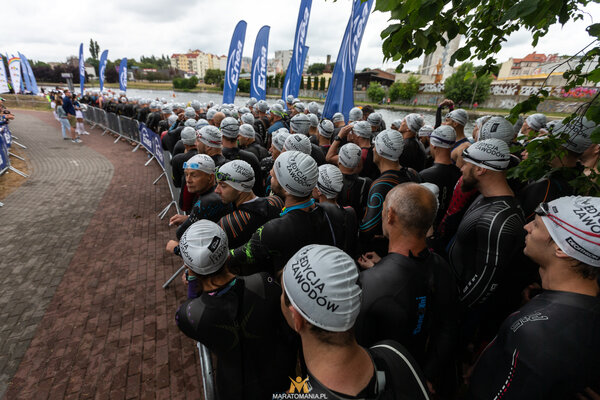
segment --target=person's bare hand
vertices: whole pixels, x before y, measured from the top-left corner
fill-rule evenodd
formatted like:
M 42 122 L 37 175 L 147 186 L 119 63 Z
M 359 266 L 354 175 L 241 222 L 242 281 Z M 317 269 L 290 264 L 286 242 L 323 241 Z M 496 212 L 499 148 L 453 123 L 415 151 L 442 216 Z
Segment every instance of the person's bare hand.
M 338 137 L 342 138 L 346 138 L 349 133 L 350 133 L 353 127 L 353 126 L 349 124 L 341 128 L 338 134 Z
M 359 257 L 357 261 L 360 266 L 365 269 L 371 268 L 380 261 L 381 261 L 381 257 L 374 252 L 368 252 L 363 255 Z
M 169 221 L 169 226 L 175 225 L 178 226 L 180 225 L 187 220 L 188 216 L 183 215 L 179 214 L 175 214 L 177 215 L 172 216 Z
M 178 247 L 178 242 L 174 240 L 170 240 L 167 244 L 166 247 L 166 251 L 172 254 L 174 254 L 174 250 L 177 245 Z
M 440 104 L 439 106 L 444 107 L 454 107 L 454 102 L 452 100 L 448 99 L 444 99 Z

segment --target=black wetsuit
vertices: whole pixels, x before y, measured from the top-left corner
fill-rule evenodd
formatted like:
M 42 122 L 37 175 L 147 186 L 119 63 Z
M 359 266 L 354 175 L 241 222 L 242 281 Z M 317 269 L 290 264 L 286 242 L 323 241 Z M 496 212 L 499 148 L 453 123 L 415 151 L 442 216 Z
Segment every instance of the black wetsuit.
M 404 138 L 404 146 L 401 154 L 398 161 L 403 166 L 408 168 L 412 168 L 418 172 L 424 169 L 426 158 L 426 156 L 423 145 L 420 142 L 416 137 Z
M 382 235 L 381 215 L 382 211 L 383 203 L 388 192 L 399 184 L 412 181 L 417 182 L 421 181 L 419 175 L 402 166 L 401 170 L 388 170 L 381 174 L 372 184 L 369 190 L 368 201 L 364 216 L 359 227 L 361 245 L 364 246 L 363 251 L 374 250 L 381 254 L 386 254 L 387 245 L 380 243 L 377 244 L 371 243 L 375 235 Z
M 184 174 L 183 168 L 183 164 L 195 155 L 197 154 L 197 150 L 195 149 L 191 149 L 187 152 L 174 155 L 171 160 L 172 170 L 172 179 L 175 187 L 181 187 L 182 183 L 182 178 Z
M 318 166 L 320 166 L 326 164 L 326 158 L 321 147 L 315 144 L 311 143 L 311 156 L 316 162 Z
M 149 112 L 150 114 L 150 109 L 147 107 L 143 107 L 139 109 L 137 113 L 136 118 L 139 122 L 141 122 L 145 123 L 147 119 Z
M 300 209 L 294 209 L 277 218 L 270 221 L 256 231 L 247 243 L 231 251 L 230 266 L 245 276 L 259 271 L 265 271 L 274 276 L 282 269 L 290 258 L 300 249 L 309 244 L 317 244 L 334 245 L 334 242 L 342 242 L 342 240 L 334 240 L 334 234 L 333 225 L 342 222 L 333 220 L 325 211 L 323 207 L 317 205 L 308 212 Z
M 270 155 L 268 151 L 256 141 L 254 141 L 246 147 L 243 148 L 243 150 L 253 153 L 257 158 L 259 161 L 269 156 Z
M 322 208 L 323 207 L 332 221 L 341 221 L 341 223 L 332 224 L 336 241 L 335 246 L 339 248 L 354 258 L 358 257 L 358 219 L 356 213 L 352 207 L 343 207 L 332 203 L 325 202 L 319 203 Z
M 334 400 L 339 399 L 376 399 L 380 400 L 403 399 L 412 399 L 419 400 L 428 398 L 425 379 L 417 364 L 408 351 L 399 344 L 391 340 L 381 342 L 370 348 L 366 349 L 374 364 L 375 372 L 368 384 L 357 396 L 353 396 L 337 392 L 327 388 L 308 371 L 307 384 L 310 389 L 310 394 L 318 398 Z M 381 373 L 379 377 L 377 372 Z
M 174 151 L 174 147 L 181 138 L 181 132 L 184 128 L 184 126 L 180 126 L 168 132 L 168 133 L 163 136 L 161 140 L 163 149 L 168 150 L 172 155 Z
M 552 201 L 561 197 L 573 195 L 574 191 L 569 181 L 574 179 L 584 170 L 580 163 L 576 168 L 564 168 L 554 171 L 546 176 L 546 177 L 531 183 L 526 186 L 517 193 L 517 197 L 519 200 L 525 216 L 526 222 L 531 222 L 535 217 L 535 210 L 540 203 Z
M 281 288 L 268 274 L 255 274 L 247 277 L 238 277 L 223 288 L 213 292 L 204 292 L 197 298 L 187 301 L 180 306 L 176 314 L 176 321 L 179 328 L 184 334 L 204 344 L 217 358 L 216 385 L 219 399 L 270 399 L 273 393 L 286 390 L 290 384 L 289 377 L 295 375 L 297 343 L 281 314 L 280 304 Z
M 282 200 L 277 196 L 271 196 L 269 197 L 258 197 L 251 201 L 242 204 L 232 212 L 222 217 L 218 223 L 227 235 L 228 239 L 229 248 L 236 248 L 246 243 L 251 237 L 256 230 L 270 220 L 278 217 L 284 204 Z
M 458 302 L 456 286 L 452 272 L 447 262 L 437 254 L 425 249 L 420 254 L 407 256 L 396 253 L 390 253 L 374 266 L 360 273 L 360 280 L 363 291 L 361 310 L 355 325 L 356 338 L 362 346 L 370 346 L 381 340 L 392 339 L 406 347 L 424 369 L 428 380 L 434 381 L 444 373 L 448 373 L 451 369 L 458 338 Z
M 177 229 L 176 233 L 178 240 L 179 240 L 188 227 L 192 225 L 193 223 L 202 219 L 207 219 L 213 222 L 219 222 L 220 218 L 233 210 L 230 204 L 223 204 L 219 195 L 214 192 L 214 188 L 213 188 L 198 197 L 191 210 L 188 218 Z
M 173 148 L 173 152 L 172 155 L 174 156 L 185 152 L 185 147 L 182 140 L 180 139 L 175 145 Z
M 380 173 L 376 165 L 373 160 L 373 147 L 366 147 L 361 148 L 362 154 L 361 152 L 361 157 L 363 164 L 363 169 L 359 172 L 359 176 L 368 178 L 374 180 L 378 178 Z M 340 148 L 344 145 L 340 144 Z
M 575 398 L 575 393 L 583 393 L 587 387 L 600 394 L 600 298 L 570 292 L 554 291 L 545 291 L 532 299 L 517 312 L 509 316 L 503 323 L 496 338 L 485 350 L 475 366 L 470 381 L 469 399 L 568 399 Z
M 356 174 L 349 175 L 343 174 L 343 184 L 342 189 L 337 198 L 338 202 L 341 206 L 349 206 L 354 209 L 358 218 L 362 218 L 368 201 L 369 190 L 372 184 L 372 180 L 370 178 L 360 177 Z
M 229 148 L 223 147 L 222 152 L 223 156 L 229 161 L 236 160 L 242 160 L 247 162 L 252 168 L 254 172 L 255 179 L 255 183 L 253 187 L 253 191 L 257 196 L 261 196 L 264 192 L 262 181 L 262 177 L 259 160 L 254 154 L 248 151 L 237 148 Z
M 453 194 L 454 188 L 461 175 L 460 169 L 453 164 L 445 164 L 435 163 L 429 168 L 422 170 L 419 174 L 423 182 L 429 182 L 437 185 L 439 189 L 439 193 L 438 197 L 439 203 L 438 213 L 434 222 L 434 227 L 436 227 L 445 215 L 447 209 Z
M 269 127 L 268 121 L 267 120 L 266 122 L 264 118 L 256 118 L 255 123 L 254 121 L 255 139 L 256 141 L 264 146 L 266 146 L 267 142 L 267 131 Z

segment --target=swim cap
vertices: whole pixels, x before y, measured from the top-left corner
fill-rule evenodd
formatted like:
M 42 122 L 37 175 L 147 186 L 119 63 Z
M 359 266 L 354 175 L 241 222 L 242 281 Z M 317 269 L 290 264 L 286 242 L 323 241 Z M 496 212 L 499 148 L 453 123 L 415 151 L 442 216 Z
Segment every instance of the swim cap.
M 219 181 L 223 181 L 236 190 L 243 192 L 251 192 L 255 182 L 255 177 L 254 172 L 250 164 L 240 159 L 227 162 L 217 169 L 216 174 L 216 179 Z
M 468 116 L 467 112 L 463 109 L 456 109 L 448 113 L 448 114 L 446 118 L 448 118 L 456 122 L 461 125 L 465 126 L 467 124 L 468 120 Z
M 313 101 L 308 104 L 308 109 L 310 113 L 314 114 L 318 114 L 319 112 L 319 107 L 318 103 L 317 103 Z
M 434 130 L 435 129 L 431 126 L 429 125 L 425 125 L 419 129 L 418 133 L 418 137 L 429 137 Z
M 215 164 L 213 159 L 209 156 L 205 154 L 196 154 L 184 163 L 184 169 L 188 169 L 197 170 L 204 172 L 208 174 L 215 174 Z
M 243 124 L 248 124 L 252 125 L 254 124 L 255 120 L 254 116 L 250 113 L 246 113 L 241 116 L 241 120 Z
M 284 144 L 286 140 L 290 135 L 290 133 L 285 130 L 280 129 L 272 134 L 272 144 L 279 152 L 283 151 Z
M 422 128 L 424 124 L 424 120 L 422 116 L 418 114 L 414 113 L 410 113 L 412 114 L 408 114 L 405 118 L 406 123 L 409 130 L 415 133 L 418 133 L 421 128 Z
M 216 148 L 220 148 L 222 145 L 222 136 L 221 131 L 217 128 L 211 125 L 201 128 L 198 132 L 197 137 L 199 141 L 206 145 L 210 147 Z
M 367 121 L 357 121 L 353 126 L 353 133 L 360 137 L 365 138 L 371 138 L 373 135 L 372 131 L 371 126 Z
M 195 129 L 198 130 L 202 128 L 202 127 L 207 126 L 209 125 L 208 121 L 204 119 L 200 119 L 196 122 Z
M 540 215 L 554 242 L 569 256 L 590 266 L 600 267 L 600 197 L 567 196 L 540 205 L 536 211 Z
M 311 113 L 309 114 L 308 115 L 309 119 L 310 127 L 317 127 L 319 124 L 319 120 L 317 115 L 312 113 Z
M 306 197 L 310 195 L 317 182 L 318 176 L 318 168 L 315 160 L 309 155 L 296 151 L 287 151 L 282 153 L 275 161 L 273 168 L 277 181 L 286 192 L 294 196 L 301 197 Z
M 336 112 L 332 117 L 332 121 L 333 123 L 340 122 L 345 122 L 344 117 L 342 113 Z
M 312 147 L 309 139 L 307 136 L 299 134 L 290 134 L 286 139 L 283 147 L 287 151 L 299 151 L 306 154 L 310 155 Z
M 184 111 L 184 115 L 186 118 L 190 118 L 195 119 L 196 115 L 196 114 L 195 110 L 191 107 L 186 107 Z
M 194 145 L 196 140 L 196 132 L 194 128 L 186 126 L 181 132 L 180 137 L 184 145 Z
M 545 115 L 540 113 L 536 113 L 531 115 L 527 117 L 525 121 L 532 130 L 536 131 L 536 132 L 545 127 L 547 120 L 546 116 Z
M 252 125 L 245 123 L 240 126 L 239 131 L 239 135 L 240 135 L 246 138 L 253 139 L 255 138 L 255 131 Z
M 432 146 L 443 148 L 452 148 L 456 141 L 456 133 L 453 127 L 446 125 L 440 125 L 438 128 L 434 129 L 430 136 L 430 142 Z
M 290 127 L 293 131 L 295 133 L 307 134 L 309 130 L 310 121 L 307 115 L 301 113 L 295 115 L 290 121 Z
M 229 256 L 227 236 L 221 227 L 209 220 L 203 219 L 192 224 L 184 233 L 181 238 L 179 245 L 180 252 L 185 264 L 197 274 L 202 275 L 209 275 L 219 270 L 225 263 Z
M 592 144 L 591 134 L 597 125 L 592 121 L 588 121 L 586 117 L 577 117 L 569 122 L 566 126 L 561 122 L 556 125 L 553 130 L 553 135 L 558 136 L 565 133 L 568 134 L 567 142 L 563 144 L 563 147 L 578 154 L 585 152 Z
M 382 119 L 382 115 L 376 112 L 372 112 L 367 118 L 367 120 L 371 126 L 379 127 L 381 123 Z
M 361 158 L 362 152 L 361 148 L 357 145 L 353 143 L 347 143 L 340 148 L 338 158 L 338 162 L 343 166 L 347 168 L 355 168 L 359 165 Z
M 211 108 L 207 111 L 206 115 L 206 119 L 210 121 L 210 120 L 214 118 L 215 114 L 218 112 L 215 108 Z
M 318 128 L 318 133 L 325 138 L 330 139 L 333 134 L 334 130 L 334 126 L 332 122 L 328 120 L 324 119 L 319 123 Z
M 463 150 L 462 156 L 464 161 L 489 170 L 496 171 L 502 171 L 507 169 L 510 161 L 510 152 L 508 146 L 504 141 L 494 138 L 479 141 Z
M 223 136 L 228 138 L 233 139 L 237 138 L 239 131 L 239 123 L 235 118 L 231 117 L 227 117 L 222 120 L 220 127 Z
M 402 134 L 396 130 L 386 129 L 377 135 L 374 141 L 374 146 L 377 153 L 380 156 L 391 161 L 398 161 L 399 158 L 403 151 L 404 141 Z
M 317 187 L 322 194 L 328 199 L 335 199 L 339 193 L 342 189 L 343 185 L 343 176 L 339 168 L 331 164 L 324 164 L 318 167 L 319 174 L 317 182 Z
M 195 119 L 191 118 L 189 119 L 188 119 L 184 122 L 184 126 L 187 127 L 195 127 L 197 122 Z
M 350 122 L 362 120 L 363 116 L 362 110 L 360 108 L 356 107 L 355 107 L 351 109 L 349 113 L 349 120 Z
M 287 263 L 283 270 L 282 281 L 284 289 L 293 307 L 311 324 L 327 331 L 336 332 L 344 332 L 353 327 L 360 310 L 362 291 L 358 283 L 358 269 L 351 257 L 338 248 L 331 246 L 311 244 L 300 249 Z
M 502 117 L 496 116 L 490 118 L 482 127 L 479 131 L 478 136 L 478 141 L 494 138 L 499 139 L 509 145 L 512 141 L 514 137 L 514 133 L 513 126 L 509 121 Z

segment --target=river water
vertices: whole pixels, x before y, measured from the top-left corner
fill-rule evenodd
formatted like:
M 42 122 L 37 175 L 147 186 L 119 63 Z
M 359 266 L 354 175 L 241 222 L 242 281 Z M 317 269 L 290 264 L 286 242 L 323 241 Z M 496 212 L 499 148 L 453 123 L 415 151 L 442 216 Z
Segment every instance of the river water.
M 206 92 L 194 93 L 181 92 L 166 90 L 151 90 L 127 89 L 127 96 L 157 99 L 165 98 L 169 102 L 180 102 L 187 103 L 193 100 L 197 100 L 203 103 L 212 101 L 218 104 L 222 103 L 222 94 L 218 93 L 210 93 Z M 374 109 L 381 114 L 385 122 L 387 127 L 390 127 L 393 121 L 404 118 L 409 113 L 404 111 L 399 111 L 384 109 L 378 109 Z M 431 112 L 421 111 L 427 125 L 435 126 L 435 114 Z M 234 104 L 239 107 L 244 106 L 249 99 L 249 95 L 241 95 L 237 94 L 235 98 Z M 465 129 L 465 134 L 470 137 L 472 130 L 472 124 L 470 120 Z M 274 103 L 276 99 L 268 98 L 267 101 L 270 104 Z M 99 91 L 99 88 L 90 87 L 85 89 L 94 91 L 95 90 Z M 324 103 L 316 101 L 322 109 Z

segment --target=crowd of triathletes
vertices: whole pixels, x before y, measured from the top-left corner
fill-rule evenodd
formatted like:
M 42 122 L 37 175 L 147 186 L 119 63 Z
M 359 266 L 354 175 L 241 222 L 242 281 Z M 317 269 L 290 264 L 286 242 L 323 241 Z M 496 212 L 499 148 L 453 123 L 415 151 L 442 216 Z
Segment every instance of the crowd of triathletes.
M 186 213 L 170 218 L 169 224 L 177 228 L 165 249 L 182 258 L 187 268 L 182 278 L 189 298 L 176 312 L 176 322 L 183 333 L 207 346 L 217 358 L 217 390 L 220 399 L 296 398 L 298 392 L 310 398 L 545 398 L 598 397 L 600 378 L 600 307 L 598 283 L 600 260 L 600 199 L 576 195 L 570 181 L 597 168 L 600 150 L 590 137 L 596 125 L 581 116 L 565 124 L 535 113 L 514 124 L 502 116 L 484 116 L 474 120 L 472 138 L 464 133 L 470 114 L 446 99 L 438 106 L 435 126 L 426 126 L 422 115 L 411 113 L 387 127 L 381 115 L 368 105 L 324 118 L 317 102 L 305 103 L 292 97 L 270 103 L 252 98 L 242 107 L 194 101 L 187 104 L 86 92 L 80 102 L 135 119 L 161 135 L 163 149 L 169 153 L 174 185 L 181 188 L 179 206 Z M 527 157 L 527 147 L 551 137 L 561 137 L 563 149 L 549 165 L 546 177 L 529 183 L 507 178 L 507 171 Z

